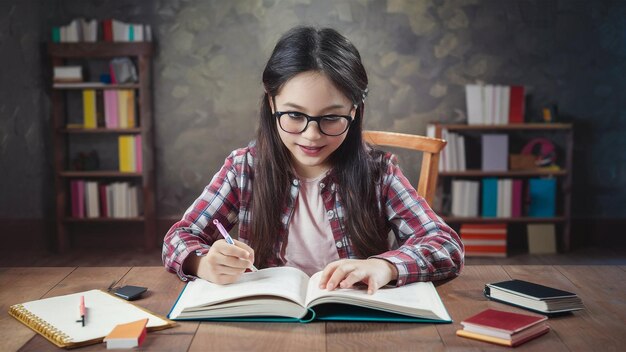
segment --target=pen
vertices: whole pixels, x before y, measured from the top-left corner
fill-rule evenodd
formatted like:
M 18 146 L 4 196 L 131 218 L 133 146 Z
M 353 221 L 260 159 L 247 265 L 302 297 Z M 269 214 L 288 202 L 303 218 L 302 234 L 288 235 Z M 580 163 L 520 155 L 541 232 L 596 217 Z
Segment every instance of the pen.
M 81 322 L 83 327 L 85 326 L 86 311 L 84 299 L 84 296 L 81 296 L 80 298 L 79 311 L 81 318 L 82 319 L 75 321 L 77 322 Z
M 217 227 L 219 231 L 226 241 L 228 243 L 232 245 L 236 245 L 234 241 L 219 221 L 220 220 L 214 219 L 213 224 Z M 258 271 L 258 269 L 253 265 L 249 268 L 253 271 Z

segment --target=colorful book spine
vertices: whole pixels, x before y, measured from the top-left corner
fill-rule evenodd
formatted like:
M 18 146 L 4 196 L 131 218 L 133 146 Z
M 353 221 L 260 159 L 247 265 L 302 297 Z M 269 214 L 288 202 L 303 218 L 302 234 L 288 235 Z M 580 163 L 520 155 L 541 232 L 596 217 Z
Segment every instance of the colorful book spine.
M 96 95 L 95 90 L 91 89 L 86 89 L 82 91 L 83 103 L 83 127 L 87 129 L 92 129 L 97 127 L 97 122 L 96 99 Z
M 142 148 L 142 139 L 141 135 L 136 135 L 135 137 L 134 135 L 135 157 L 135 171 L 141 173 L 143 169 Z
M 132 162 L 133 158 L 132 153 L 133 148 L 134 150 L 133 136 L 123 135 L 118 137 L 118 147 L 119 167 L 119 171 L 124 172 L 134 172 L 134 165 Z
M 513 180 L 512 199 L 512 204 L 511 206 L 512 210 L 511 217 L 521 217 L 523 212 L 522 213 L 523 191 L 523 180 Z
M 482 217 L 497 217 L 498 193 L 498 182 L 497 178 L 484 178 L 482 181 Z
M 506 257 L 507 253 L 507 228 L 506 224 L 462 224 L 459 232 L 464 246 L 466 256 L 478 256 L 501 257 Z
M 118 96 L 116 91 L 107 89 L 104 92 L 105 121 L 107 128 L 119 128 L 119 119 L 118 114 L 119 110 L 118 105 Z
M 128 119 L 129 119 L 128 114 L 128 108 L 127 106 L 128 102 L 127 93 L 126 95 L 127 90 L 117 90 L 118 111 L 119 127 L 122 128 L 129 128 Z
M 509 123 L 513 124 L 520 123 L 524 123 L 525 105 L 525 92 L 523 86 L 510 86 L 509 105 Z
M 551 217 L 555 216 L 556 186 L 556 178 L 533 178 L 529 180 L 529 194 L 530 198 L 529 215 L 531 217 Z

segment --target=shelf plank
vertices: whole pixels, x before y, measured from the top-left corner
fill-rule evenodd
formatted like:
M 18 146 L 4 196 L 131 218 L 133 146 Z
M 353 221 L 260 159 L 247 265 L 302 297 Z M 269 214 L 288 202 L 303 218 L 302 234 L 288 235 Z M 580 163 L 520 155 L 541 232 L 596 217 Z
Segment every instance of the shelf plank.
M 78 83 L 53 83 L 53 89 L 62 90 L 73 90 L 96 89 L 104 90 L 121 89 L 139 89 L 140 85 L 136 83 L 128 84 L 129 83 L 121 84 L 105 84 L 98 82 L 82 82 Z
M 83 42 L 79 43 L 48 43 L 48 52 L 51 57 L 66 58 L 83 58 L 87 57 L 96 58 L 107 58 L 121 56 L 152 56 L 154 48 L 153 43 L 149 42 L 96 42 L 90 43 Z
M 567 130 L 572 129 L 573 124 L 567 123 L 522 123 L 520 124 L 492 125 L 479 125 L 457 124 L 440 124 L 440 128 L 445 128 L 450 131 L 469 130 L 485 131 L 490 130 Z
M 58 130 L 59 133 L 72 134 L 133 134 L 140 134 L 143 130 L 139 127 L 134 128 L 62 128 Z
M 143 177 L 142 173 L 132 172 L 124 172 L 109 170 L 107 171 L 66 171 L 60 172 L 59 176 L 69 178 L 115 178 L 117 177 L 122 178 Z
M 527 217 L 505 218 L 495 218 L 473 217 L 464 217 L 446 216 L 442 216 L 443 220 L 450 223 L 459 223 L 463 222 L 474 223 L 548 223 L 565 222 L 565 216 L 549 217 Z
M 547 170 L 538 169 L 534 170 L 520 170 L 498 171 L 467 170 L 465 171 L 443 171 L 439 173 L 439 176 L 446 177 L 486 177 L 490 176 L 513 177 L 520 177 L 543 176 L 566 176 L 569 172 L 566 170 Z
M 79 218 L 67 217 L 63 219 L 64 222 L 73 223 L 110 223 L 133 222 L 143 222 L 145 219 L 142 217 L 120 218 L 110 218 L 106 217 L 94 218 Z

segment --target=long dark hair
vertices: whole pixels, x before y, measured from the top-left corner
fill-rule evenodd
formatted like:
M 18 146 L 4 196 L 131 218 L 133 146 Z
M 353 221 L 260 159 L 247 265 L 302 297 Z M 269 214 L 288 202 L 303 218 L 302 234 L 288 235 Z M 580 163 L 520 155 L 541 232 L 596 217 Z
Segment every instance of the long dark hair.
M 291 181 L 294 176 L 291 171 L 289 152 L 280 139 L 277 129 L 277 120 L 272 114 L 269 98 L 276 96 L 283 85 L 297 74 L 309 71 L 323 73 L 349 99 L 357 106 L 355 117 L 342 144 L 330 157 L 340 199 L 345 210 L 345 224 L 349 237 L 359 257 L 367 257 L 387 250 L 385 222 L 376 192 L 376 183 L 381 177 L 382 166 L 379 157 L 373 157 L 362 139 L 362 127 L 365 96 L 367 92 L 368 79 L 358 51 L 351 42 L 336 31 L 328 28 L 296 27 L 284 34 L 276 45 L 263 73 L 262 78 L 266 93 L 261 102 L 260 123 L 257 135 L 258 162 L 255 167 L 255 180 L 253 187 L 250 243 L 255 252 L 255 263 L 261 266 L 276 252 L 281 228 L 281 215 L 286 204 Z

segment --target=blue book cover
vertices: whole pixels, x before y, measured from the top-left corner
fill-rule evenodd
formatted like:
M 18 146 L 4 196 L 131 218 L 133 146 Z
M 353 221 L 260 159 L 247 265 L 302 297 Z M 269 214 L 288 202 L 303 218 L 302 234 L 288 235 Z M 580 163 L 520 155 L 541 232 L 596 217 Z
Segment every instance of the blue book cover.
M 533 178 L 529 180 L 529 194 L 530 198 L 529 215 L 531 217 L 555 217 L 556 186 L 556 179 L 552 178 L 548 179 L 544 178 Z
M 498 193 L 497 178 L 484 178 L 482 181 L 482 217 L 497 217 L 497 197 Z

